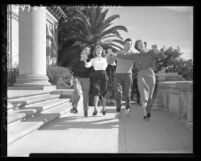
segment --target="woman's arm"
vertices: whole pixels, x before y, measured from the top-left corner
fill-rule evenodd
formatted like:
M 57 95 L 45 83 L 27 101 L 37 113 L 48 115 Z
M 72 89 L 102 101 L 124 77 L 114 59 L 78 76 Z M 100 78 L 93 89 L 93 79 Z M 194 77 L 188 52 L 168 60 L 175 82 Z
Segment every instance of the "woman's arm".
M 92 59 L 88 62 L 87 62 L 86 58 L 84 61 L 86 69 L 87 68 L 93 67 L 92 66 Z
M 164 60 L 167 58 L 164 54 L 157 49 L 152 49 L 149 51 L 147 52 L 151 52 L 154 56 L 154 57 Z

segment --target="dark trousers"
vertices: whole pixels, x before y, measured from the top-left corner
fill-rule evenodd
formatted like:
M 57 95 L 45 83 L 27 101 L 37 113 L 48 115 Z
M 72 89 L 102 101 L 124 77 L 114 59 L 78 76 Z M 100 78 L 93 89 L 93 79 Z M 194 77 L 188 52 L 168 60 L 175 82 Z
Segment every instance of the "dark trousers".
M 135 98 L 138 104 L 139 102 L 140 104 L 140 95 L 137 82 L 137 78 L 135 77 L 134 76 L 133 81 L 131 93 L 131 100 L 133 100 Z
M 130 107 L 130 95 L 131 91 L 132 77 L 132 73 L 116 73 L 114 80 L 114 87 L 115 95 L 116 107 L 116 111 L 119 112 L 120 112 L 121 108 L 122 90 L 123 92 L 126 104 L 126 109 L 129 109 Z
M 113 98 L 114 98 L 114 78 L 115 74 L 116 66 L 110 65 L 108 65 L 107 69 L 106 69 L 108 77 L 108 91 L 110 92 L 110 96 L 108 97 Z

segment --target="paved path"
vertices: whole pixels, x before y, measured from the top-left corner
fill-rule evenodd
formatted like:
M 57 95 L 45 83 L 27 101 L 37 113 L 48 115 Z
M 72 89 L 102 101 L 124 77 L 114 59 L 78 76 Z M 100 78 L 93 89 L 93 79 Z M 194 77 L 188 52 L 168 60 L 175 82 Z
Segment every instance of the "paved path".
M 155 110 L 153 111 L 151 120 L 147 121 L 143 120 L 142 115 L 142 109 L 138 106 L 135 105 L 132 109 L 129 115 L 124 114 L 124 109 L 122 109 L 121 118 L 120 120 L 114 118 L 115 116 L 115 106 L 108 106 L 108 113 L 104 116 L 100 113 L 95 117 L 92 117 L 93 107 L 89 107 L 89 118 L 83 118 L 83 109 L 78 107 L 79 113 L 75 115 L 70 113 L 68 113 L 44 126 L 40 129 L 8 146 L 8 156 L 27 156 L 31 153 L 192 153 L 193 145 L 192 141 L 193 137 L 192 131 L 179 122 L 174 114 L 165 111 Z M 97 108 L 100 111 L 101 107 Z

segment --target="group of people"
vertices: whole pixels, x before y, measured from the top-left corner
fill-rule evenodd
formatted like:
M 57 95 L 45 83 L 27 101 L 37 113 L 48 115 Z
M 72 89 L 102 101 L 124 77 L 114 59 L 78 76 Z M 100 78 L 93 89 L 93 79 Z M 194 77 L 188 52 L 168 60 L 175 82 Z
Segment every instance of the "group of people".
M 107 112 L 106 107 L 106 95 L 108 91 L 108 79 L 106 71 L 107 67 L 116 66 L 113 83 L 116 106 L 116 113 L 115 118 L 121 118 L 121 106 L 122 94 L 124 94 L 125 104 L 125 113 L 128 114 L 131 108 L 130 99 L 131 88 L 133 80 L 132 73 L 132 69 L 134 64 L 138 71 L 137 80 L 138 87 L 140 95 L 140 102 L 143 108 L 143 119 L 148 120 L 151 116 L 151 112 L 152 98 L 156 80 L 154 71 L 155 63 L 155 58 L 164 59 L 167 57 L 156 48 L 150 50 L 146 50 L 144 44 L 143 40 L 137 40 L 134 45 L 135 49 L 139 51 L 138 53 L 134 53 L 131 49 L 132 45 L 132 40 L 129 38 L 124 41 L 124 49 L 113 53 L 111 49 L 107 49 L 107 54 L 104 53 L 104 48 L 100 45 L 96 45 L 93 51 L 94 52 L 93 57 L 94 58 L 90 57 L 91 53 L 91 49 L 89 47 L 85 47 L 81 53 L 80 60 L 79 64 L 76 67 L 76 71 L 74 74 L 74 91 L 72 100 L 72 104 L 73 108 L 71 110 L 72 113 L 78 113 L 77 106 L 81 93 L 83 97 L 84 116 L 88 117 L 89 88 L 91 88 L 94 99 L 94 107 L 93 116 L 97 115 L 98 111 L 97 110 L 98 103 L 100 98 L 102 104 L 102 108 L 101 112 L 104 116 Z M 94 71 L 92 75 L 90 71 L 93 68 Z

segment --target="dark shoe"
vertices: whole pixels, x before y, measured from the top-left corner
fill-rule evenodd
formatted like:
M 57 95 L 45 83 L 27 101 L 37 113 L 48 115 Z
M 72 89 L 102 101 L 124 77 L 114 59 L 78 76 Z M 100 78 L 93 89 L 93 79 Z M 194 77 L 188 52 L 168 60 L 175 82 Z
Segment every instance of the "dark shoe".
M 143 120 L 147 120 L 145 121 L 149 120 L 149 117 L 147 116 L 142 117 L 145 119 Z
M 88 117 L 88 112 L 86 111 L 84 111 L 84 116 L 87 117 Z
M 78 111 L 76 108 L 72 108 L 70 111 L 70 112 L 75 114 L 79 112 Z
M 96 109 L 93 113 L 93 116 L 98 115 L 96 114 L 98 113 Z
M 104 116 L 106 114 L 106 110 L 103 110 L 102 108 L 101 112 Z
M 147 112 L 147 117 L 150 118 L 151 116 L 151 112 Z
M 102 113 L 104 116 L 106 114 L 106 110 L 103 110 Z

